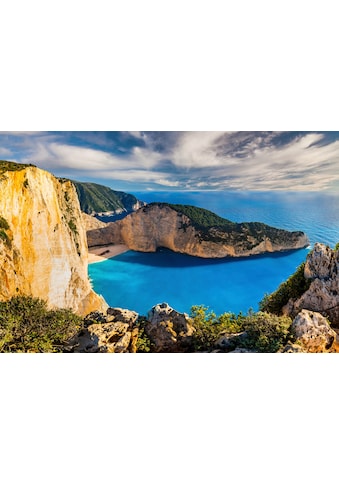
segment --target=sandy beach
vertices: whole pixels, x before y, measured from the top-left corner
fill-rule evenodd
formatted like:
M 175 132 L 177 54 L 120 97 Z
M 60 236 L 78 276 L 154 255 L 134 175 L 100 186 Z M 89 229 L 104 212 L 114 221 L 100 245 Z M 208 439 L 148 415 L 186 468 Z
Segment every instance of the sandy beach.
M 121 244 L 116 244 L 114 245 L 110 245 L 90 248 L 88 252 L 88 263 L 95 263 L 104 261 L 104 260 L 112 258 L 127 251 L 128 251 L 128 246 Z

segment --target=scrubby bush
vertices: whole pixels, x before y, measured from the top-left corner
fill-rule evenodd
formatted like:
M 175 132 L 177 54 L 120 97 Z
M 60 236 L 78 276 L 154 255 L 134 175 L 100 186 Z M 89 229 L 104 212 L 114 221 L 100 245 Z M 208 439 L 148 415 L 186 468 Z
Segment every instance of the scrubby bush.
M 271 294 L 266 294 L 259 305 L 261 311 L 280 315 L 282 311 L 283 306 L 286 305 L 290 298 L 295 299 L 299 298 L 309 288 L 311 281 L 305 278 L 304 271 L 305 263 L 302 263 L 297 269 L 295 273 L 279 286 L 277 290 Z
M 262 312 L 254 313 L 250 310 L 248 315 L 239 314 L 225 313 L 217 317 L 214 312 L 208 312 L 207 308 L 203 306 L 194 306 L 191 310 L 191 315 L 192 323 L 195 328 L 193 340 L 193 350 L 198 351 L 208 351 L 213 349 L 217 340 L 224 334 L 242 333 L 238 338 L 240 347 L 259 352 L 276 352 L 284 346 L 288 341 L 292 341 L 293 337 L 290 331 L 292 320 L 288 317 L 280 317 Z
M 151 340 L 147 334 L 145 330 L 145 325 L 149 322 L 143 317 L 139 317 L 136 323 L 136 325 L 138 329 L 138 335 L 136 345 L 136 351 L 142 353 L 152 352 L 151 351 L 153 347 L 153 344 Z
M 35 167 L 35 165 L 31 164 L 24 164 L 13 162 L 2 160 L 0 160 L 0 175 L 8 171 L 19 171 L 24 169 L 28 167 Z
M 334 249 L 335 251 L 339 250 L 339 242 L 338 242 L 335 247 Z
M 0 217 L 0 229 L 8 230 L 9 229 L 9 225 L 6 219 L 1 216 Z
M 293 336 L 290 331 L 292 320 L 288 317 L 284 316 L 280 317 L 270 314 L 262 312 L 258 312 L 250 315 L 245 318 L 242 324 L 243 331 L 246 331 L 246 336 L 242 342 L 245 347 L 260 352 L 276 352 L 288 343 L 286 342 L 293 340 Z
M 242 323 L 244 318 L 240 313 L 237 317 L 234 313 L 225 313 L 217 317 L 213 311 L 208 311 L 208 308 L 204 306 L 192 306 L 190 315 L 192 322 L 192 324 L 195 329 L 192 341 L 193 350 L 197 351 L 208 350 L 212 348 L 222 333 L 236 333 L 242 331 Z
M 66 346 L 82 325 L 82 319 L 67 309 L 48 310 L 46 302 L 37 298 L 22 296 L 17 296 L 6 302 L 0 302 L 0 352 L 62 352 Z
M 7 233 L 2 229 L 0 229 L 0 239 L 5 243 L 7 247 L 11 248 L 12 244 L 11 240 Z

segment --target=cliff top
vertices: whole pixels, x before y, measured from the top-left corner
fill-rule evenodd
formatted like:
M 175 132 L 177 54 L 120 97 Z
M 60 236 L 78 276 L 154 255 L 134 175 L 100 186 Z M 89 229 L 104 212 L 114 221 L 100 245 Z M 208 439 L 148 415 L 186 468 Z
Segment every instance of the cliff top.
M 223 218 L 212 212 L 206 209 L 200 208 L 195 206 L 178 204 L 164 203 L 152 203 L 147 205 L 151 206 L 150 207 L 154 206 L 163 207 L 169 207 L 179 213 L 186 215 L 190 220 L 193 226 L 199 229 L 208 229 L 212 227 L 217 227 L 226 231 L 229 230 L 233 230 L 236 228 L 237 224 L 227 219 Z
M 23 164 L 15 162 L 10 161 L 0 160 L 0 175 L 4 174 L 5 172 L 12 171 L 17 171 L 22 170 L 28 167 L 36 167 L 35 165 L 31 164 Z
M 251 236 L 258 236 L 258 234 L 264 234 L 269 237 L 274 236 L 275 237 L 279 235 L 284 238 L 286 234 L 302 235 L 302 231 L 295 231 L 293 232 L 282 229 L 275 228 L 260 222 L 248 222 L 236 223 L 222 217 L 208 210 L 190 205 L 186 205 L 165 203 L 150 203 L 147 207 L 158 206 L 159 208 L 168 207 L 183 215 L 187 216 L 190 220 L 191 224 L 198 230 L 204 233 L 208 233 L 212 228 L 227 233 L 246 233 Z

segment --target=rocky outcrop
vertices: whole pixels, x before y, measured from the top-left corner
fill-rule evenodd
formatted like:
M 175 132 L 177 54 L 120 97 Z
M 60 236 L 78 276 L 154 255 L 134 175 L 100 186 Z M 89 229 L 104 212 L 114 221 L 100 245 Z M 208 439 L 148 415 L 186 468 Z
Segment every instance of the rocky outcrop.
M 337 334 L 330 326 L 326 318 L 319 313 L 306 310 L 302 310 L 295 318 L 292 324 L 291 329 L 296 339 L 296 341 L 307 353 L 321 353 L 336 350 L 337 346 Z
M 99 229 L 107 226 L 107 223 L 103 222 L 99 220 L 95 217 L 82 212 L 81 214 L 83 226 L 86 232 L 87 231 L 93 230 L 95 229 Z
M 85 320 L 85 327 L 78 335 L 73 343 L 74 351 L 82 353 L 117 353 L 136 352 L 136 343 L 138 335 L 138 329 L 135 325 L 139 315 L 135 312 L 119 308 L 108 308 L 106 315 L 100 312 L 94 312 L 88 315 Z
M 68 181 L 62 183 L 49 173 L 32 166 L 1 173 L 0 181 L 0 215 L 3 227 L 0 231 L 0 300 L 6 300 L 15 295 L 29 295 L 47 300 L 49 307 L 69 308 L 81 315 L 87 315 L 91 310 L 107 308 L 106 302 L 92 290 L 87 273 L 87 251 L 86 236 L 82 223 L 80 208 L 76 192 L 72 183 Z
M 124 244 L 131 250 L 146 252 L 154 252 L 161 247 L 167 248 L 173 251 L 199 257 L 208 258 L 235 257 L 255 255 L 263 253 L 295 249 L 307 246 L 309 242 L 306 235 L 301 232 L 291 232 L 277 229 L 258 223 L 237 224 L 218 218 L 226 223 L 227 229 L 222 227 L 214 226 L 204 228 L 198 226 L 185 214 L 165 204 L 151 204 L 127 216 L 123 219 L 109 224 L 105 228 L 89 231 L 87 235 L 89 247 L 100 246 L 107 244 Z
M 293 300 L 291 299 L 283 309 L 283 313 L 294 316 L 302 309 L 319 312 L 330 320 L 333 326 L 339 327 L 339 250 L 333 250 L 324 244 L 316 243 L 313 250 L 308 254 L 304 270 L 304 277 L 312 281 L 307 291 L 302 294 L 300 298 Z
M 146 332 L 154 344 L 154 352 L 179 352 L 187 350 L 191 344 L 192 340 L 192 336 L 195 330 L 194 329 L 187 314 L 178 312 L 172 308 L 167 303 L 163 303 L 154 306 L 148 314 L 148 322 L 145 327 Z

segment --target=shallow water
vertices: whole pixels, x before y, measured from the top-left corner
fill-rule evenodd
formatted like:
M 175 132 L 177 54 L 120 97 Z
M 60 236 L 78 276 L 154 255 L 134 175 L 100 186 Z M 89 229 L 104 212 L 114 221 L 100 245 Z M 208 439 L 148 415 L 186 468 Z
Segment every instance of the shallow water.
M 305 258 L 309 249 L 238 259 L 208 260 L 177 254 L 163 249 L 155 253 L 140 253 L 129 251 L 110 260 L 90 265 L 89 272 L 95 290 L 104 296 L 109 305 L 128 308 L 144 314 L 155 304 L 165 301 L 179 311 L 189 312 L 192 305 L 203 304 L 218 313 L 229 311 L 246 313 L 249 308 L 258 309 L 258 304 L 264 295 L 275 290 L 279 284 L 287 278 Z M 274 226 L 292 230 L 303 230 L 308 235 L 312 246 L 317 241 L 326 243 L 333 247 L 339 240 L 339 196 L 331 194 L 300 193 L 296 194 L 262 193 L 218 193 L 214 192 L 202 193 L 195 192 L 183 193 L 165 192 L 161 193 L 138 193 L 134 195 L 147 202 L 163 201 L 196 205 L 213 211 L 220 215 L 236 222 L 249 221 L 260 221 Z

